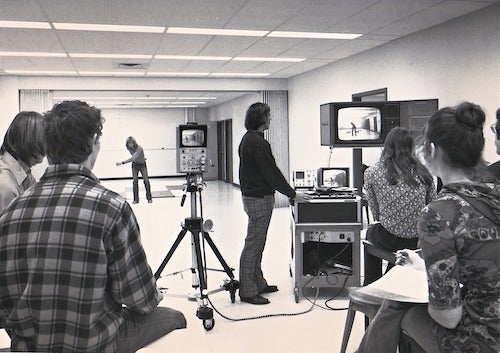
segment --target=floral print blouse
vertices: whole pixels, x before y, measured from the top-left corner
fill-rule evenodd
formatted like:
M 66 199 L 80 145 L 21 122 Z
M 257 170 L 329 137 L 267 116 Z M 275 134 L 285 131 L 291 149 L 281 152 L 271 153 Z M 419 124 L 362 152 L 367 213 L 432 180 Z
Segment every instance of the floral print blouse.
M 439 310 L 463 307 L 462 319 L 455 329 L 447 329 L 434 322 L 434 331 L 442 352 L 463 353 L 500 352 L 499 336 L 500 312 L 500 184 L 489 184 L 458 183 L 445 185 L 435 200 L 424 209 L 419 220 L 419 240 L 426 266 L 429 288 L 429 306 Z

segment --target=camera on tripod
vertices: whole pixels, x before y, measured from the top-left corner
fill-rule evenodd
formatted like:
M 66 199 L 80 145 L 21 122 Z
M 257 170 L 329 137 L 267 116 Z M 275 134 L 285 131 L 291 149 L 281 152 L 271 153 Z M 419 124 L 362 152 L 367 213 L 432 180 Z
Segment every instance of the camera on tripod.
M 195 315 L 203 321 L 203 325 L 206 330 L 211 330 L 215 323 L 213 316 L 213 310 L 208 305 L 209 301 L 208 295 L 226 289 L 230 294 L 231 303 L 235 303 L 235 292 L 239 287 L 239 283 L 234 277 L 233 270 L 226 262 L 208 233 L 213 225 L 212 220 L 203 220 L 201 192 L 203 184 L 203 174 L 206 170 L 207 152 L 207 125 L 199 125 L 195 122 L 177 127 L 177 172 L 186 174 L 186 186 L 180 203 L 183 207 L 187 192 L 190 194 L 191 208 L 191 216 L 186 218 L 176 239 L 154 276 L 158 281 L 162 272 L 188 231 L 191 235 L 192 257 L 192 266 L 190 270 L 193 275 L 193 288 L 199 289 L 199 294 L 196 298 L 200 304 Z M 228 277 L 218 289 L 207 291 L 207 269 L 205 261 L 204 241 L 210 247 L 222 266 L 222 270 L 215 270 L 225 272 Z
M 203 173 L 206 171 L 207 151 L 207 125 L 199 125 L 196 123 L 190 123 L 178 126 L 177 131 L 177 173 L 188 173 L 192 174 L 199 173 Z

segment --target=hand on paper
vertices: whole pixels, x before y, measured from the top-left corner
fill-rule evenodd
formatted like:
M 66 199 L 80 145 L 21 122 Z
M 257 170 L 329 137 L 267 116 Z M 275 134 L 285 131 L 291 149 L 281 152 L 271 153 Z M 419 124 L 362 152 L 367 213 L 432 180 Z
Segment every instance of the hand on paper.
M 416 250 L 418 251 L 408 249 L 405 249 L 396 251 L 396 265 L 399 265 L 415 269 L 421 271 L 425 271 L 425 263 L 423 259 L 419 255 L 420 250 Z

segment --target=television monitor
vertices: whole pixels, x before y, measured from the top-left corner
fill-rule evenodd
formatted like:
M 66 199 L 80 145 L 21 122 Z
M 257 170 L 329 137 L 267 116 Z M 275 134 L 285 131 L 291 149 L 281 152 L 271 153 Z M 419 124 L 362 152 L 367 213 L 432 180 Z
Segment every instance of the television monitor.
M 321 133 L 321 145 L 325 145 L 337 147 L 359 147 L 382 146 L 386 135 L 392 128 L 400 125 L 400 106 L 399 102 L 395 103 L 385 102 L 339 102 L 325 104 L 320 107 Z
M 177 146 L 181 148 L 200 147 L 207 147 L 207 125 L 187 124 L 189 125 L 179 125 L 179 146 Z
M 349 168 L 345 167 L 323 167 L 318 169 L 317 176 L 317 184 L 319 188 L 348 188 L 350 184 L 349 183 Z
M 177 172 L 182 173 L 198 173 L 206 171 L 207 151 L 207 144 L 208 134 L 207 125 L 200 125 L 193 123 L 189 124 L 181 125 L 177 127 Z
M 393 101 L 375 102 L 338 102 L 322 104 L 320 108 L 320 127 L 321 145 L 336 147 L 360 147 L 383 146 L 386 135 L 393 127 L 400 126 L 409 129 L 414 139 L 418 136 L 429 117 L 438 110 L 438 99 L 429 99 L 427 100 Z

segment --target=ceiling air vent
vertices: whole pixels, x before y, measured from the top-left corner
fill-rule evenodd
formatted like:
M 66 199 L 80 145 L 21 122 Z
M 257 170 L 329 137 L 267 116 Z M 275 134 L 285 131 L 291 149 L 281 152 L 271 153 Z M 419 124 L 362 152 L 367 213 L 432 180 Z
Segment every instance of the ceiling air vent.
M 116 63 L 114 66 L 115 69 L 146 69 L 150 66 L 148 64 L 142 63 Z

